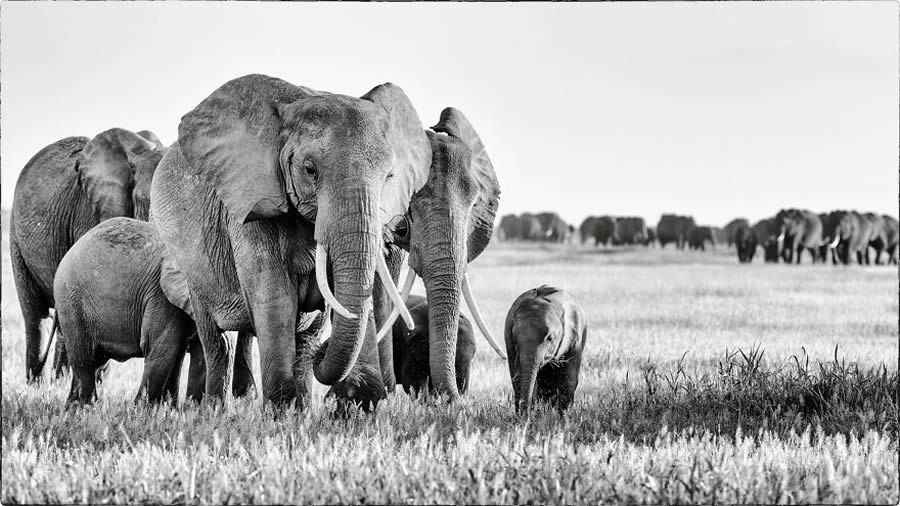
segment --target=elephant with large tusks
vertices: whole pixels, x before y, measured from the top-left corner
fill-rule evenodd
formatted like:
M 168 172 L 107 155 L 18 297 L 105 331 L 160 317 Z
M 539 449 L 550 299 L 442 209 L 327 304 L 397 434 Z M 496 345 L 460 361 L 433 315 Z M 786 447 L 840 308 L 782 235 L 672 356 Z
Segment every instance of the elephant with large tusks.
M 311 372 L 323 384 L 332 385 L 348 377 L 367 338 L 374 344 L 375 325 L 371 300 L 377 271 L 392 299 L 400 300 L 385 261 L 383 225 L 392 216 L 406 212 L 412 192 L 424 185 L 431 159 L 428 140 L 413 107 L 401 89 L 391 83 L 378 86 L 360 98 L 316 91 L 264 75 L 248 75 L 225 83 L 180 120 L 178 139 L 159 165 L 151 187 L 151 214 L 168 255 L 161 283 L 170 299 L 179 307 L 191 304 L 206 363 L 206 394 L 222 399 L 231 380 L 229 366 L 235 342 L 218 338 L 221 330 L 247 331 L 258 337 L 261 358 L 263 396 L 271 402 L 308 404 Z M 326 304 L 333 310 L 332 333 L 327 345 L 320 347 L 312 338 L 297 344 L 297 323 L 302 314 L 324 309 Z M 294 369 L 296 356 L 309 357 L 308 365 Z
M 427 133 L 432 149 L 432 159 L 427 181 L 423 187 L 413 194 L 407 214 L 393 223 L 394 242 L 409 252 L 409 271 L 402 288 L 403 296 L 409 295 L 417 274 L 422 278 L 428 301 L 428 322 L 430 375 L 435 391 L 453 400 L 459 396 L 455 365 L 461 300 L 465 301 L 477 326 L 491 347 L 503 359 L 505 355 L 485 322 L 472 292 L 467 273 L 468 265 L 482 253 L 491 239 L 500 190 L 493 167 L 483 143 L 472 125 L 462 112 L 454 108 L 446 108 L 441 113 L 439 122 Z M 395 309 L 379 332 L 379 337 L 387 336 L 398 313 Z
M 77 240 L 95 225 L 107 219 L 117 217 L 130 217 L 147 220 L 151 180 L 157 165 L 167 150 L 150 131 L 135 132 L 115 127 L 93 137 L 68 137 L 45 147 L 27 163 L 17 179 L 10 218 L 10 259 L 25 328 L 26 354 L 26 374 L 29 382 L 38 380 L 42 375 L 43 368 L 52 337 L 41 336 L 40 323 L 56 305 L 53 290 L 54 278 L 61 259 Z M 65 364 L 64 348 L 60 338 L 57 342 L 57 374 Z
M 847 266 L 850 262 L 854 254 L 859 265 L 868 264 L 869 260 L 868 250 L 872 234 L 872 223 L 862 215 L 854 211 L 837 210 L 829 213 L 823 227 L 824 242 L 833 253 L 832 260 L 835 265 L 840 261 Z

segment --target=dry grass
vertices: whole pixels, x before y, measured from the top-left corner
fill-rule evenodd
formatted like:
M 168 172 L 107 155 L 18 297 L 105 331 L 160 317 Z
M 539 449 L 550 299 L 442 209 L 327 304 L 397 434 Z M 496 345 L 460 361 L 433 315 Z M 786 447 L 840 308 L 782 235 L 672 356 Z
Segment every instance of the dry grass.
M 565 287 L 587 308 L 591 331 L 576 404 L 564 416 L 541 408 L 525 420 L 514 417 L 507 367 L 480 341 L 468 396 L 453 407 L 410 400 L 402 392 L 392 395 L 373 416 L 334 419 L 330 403 L 320 402 L 310 413 L 285 412 L 277 415 L 247 399 L 221 411 L 203 407 L 155 408 L 131 403 L 139 380 L 140 360 L 114 365 L 95 405 L 68 411 L 62 406 L 69 381 L 26 387 L 22 327 L 7 260 L 3 261 L 2 338 L 2 502 L 310 503 L 350 502 L 567 503 L 628 502 L 846 502 L 897 503 L 898 499 L 897 268 L 761 265 L 739 266 L 732 253 L 693 253 L 664 250 L 607 251 L 576 247 L 493 245 L 471 268 L 470 279 L 492 329 L 500 337 L 507 308 L 522 291 L 545 283 Z

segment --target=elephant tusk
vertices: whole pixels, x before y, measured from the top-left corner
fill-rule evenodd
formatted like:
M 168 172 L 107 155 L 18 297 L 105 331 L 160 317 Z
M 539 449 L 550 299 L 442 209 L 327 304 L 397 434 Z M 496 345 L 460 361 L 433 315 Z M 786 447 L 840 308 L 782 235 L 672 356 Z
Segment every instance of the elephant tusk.
M 377 257 L 376 268 L 385 290 L 394 305 L 394 309 L 399 310 L 400 314 L 405 322 L 408 329 L 412 330 L 415 326 L 413 319 L 406 306 L 403 298 L 397 290 L 390 273 L 383 255 L 379 254 Z
M 777 238 L 776 240 L 779 242 L 783 242 L 785 238 L 785 234 L 783 231 Z
M 488 342 L 488 343 L 503 360 L 507 359 L 506 355 L 499 346 L 488 328 L 481 314 L 471 290 L 468 280 L 467 273 L 463 278 L 462 289 L 464 297 L 471 313 L 477 325 Z
M 400 313 L 399 308 L 395 306 L 376 337 L 379 343 L 391 330 L 393 325 Z M 410 293 L 416 279 L 416 273 L 412 268 L 408 268 L 408 272 L 401 292 L 401 296 L 404 302 L 408 299 Z
M 319 290 L 325 301 L 326 305 L 332 307 L 334 311 L 345 318 L 352 319 L 358 318 L 338 302 L 329 287 L 327 279 L 327 252 L 322 244 L 318 243 L 316 249 L 315 261 L 316 279 Z
M 833 249 L 839 244 L 840 240 L 840 235 L 836 235 L 832 242 L 828 244 L 829 249 Z

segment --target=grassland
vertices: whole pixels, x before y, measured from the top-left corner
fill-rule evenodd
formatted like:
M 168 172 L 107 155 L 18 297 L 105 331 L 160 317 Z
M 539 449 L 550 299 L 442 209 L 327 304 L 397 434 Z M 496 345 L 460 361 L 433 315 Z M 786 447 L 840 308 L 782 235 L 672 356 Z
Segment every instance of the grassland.
M 4 237 L 2 320 L 2 474 L 0 500 L 5 504 L 21 502 L 300 503 L 464 503 L 735 502 L 898 503 L 898 289 L 897 268 L 761 265 L 739 266 L 731 253 L 693 253 L 668 250 L 614 250 L 493 244 L 470 269 L 471 282 L 491 328 L 500 337 L 507 308 L 520 292 L 544 283 L 565 287 L 584 303 L 590 323 L 588 349 L 575 404 L 564 416 L 542 408 L 523 419 L 514 416 L 507 367 L 480 341 L 468 395 L 454 406 L 411 400 L 401 392 L 391 395 L 374 414 L 341 419 L 331 416 L 332 403 L 321 401 L 307 414 L 290 410 L 276 414 L 256 400 L 242 400 L 223 410 L 197 406 L 153 407 L 131 403 L 140 376 L 140 359 L 113 365 L 96 405 L 70 410 L 63 408 L 69 379 L 36 387 L 25 386 L 22 323 L 13 289 Z

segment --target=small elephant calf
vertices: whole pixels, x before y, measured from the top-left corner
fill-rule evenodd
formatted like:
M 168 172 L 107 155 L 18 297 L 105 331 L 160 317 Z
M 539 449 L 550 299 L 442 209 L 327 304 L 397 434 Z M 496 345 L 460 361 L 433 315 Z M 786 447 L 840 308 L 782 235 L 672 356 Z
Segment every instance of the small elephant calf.
M 568 408 L 572 401 L 577 387 L 582 357 L 587 335 L 586 319 L 581 304 L 573 297 L 562 289 L 544 285 L 538 288 L 526 291 L 515 300 L 507 315 L 505 325 L 505 337 L 510 375 L 514 391 L 517 412 L 526 411 L 530 408 L 534 396 L 541 400 L 548 401 L 561 410 Z
M 169 395 L 171 399 L 177 399 L 180 369 L 189 340 L 196 330 L 191 317 L 168 301 L 160 286 L 160 280 L 163 246 L 152 224 L 127 218 L 114 218 L 98 224 L 77 241 L 61 260 L 54 282 L 54 294 L 59 321 L 73 374 L 68 403 L 91 403 L 95 397 L 95 370 L 110 359 L 121 361 L 136 357 L 145 357 L 143 374 L 138 398 L 146 394 L 150 401 L 158 401 Z
M 409 331 L 401 318 L 395 322 L 392 329 L 394 368 L 397 383 L 403 385 L 404 391 L 416 393 L 431 387 L 430 376 L 428 303 L 424 297 L 413 295 L 407 299 L 406 304 L 415 323 L 415 328 Z M 457 338 L 455 367 L 457 387 L 461 395 L 467 391 L 469 380 L 469 371 L 476 349 L 472 325 L 466 317 L 460 314 Z

